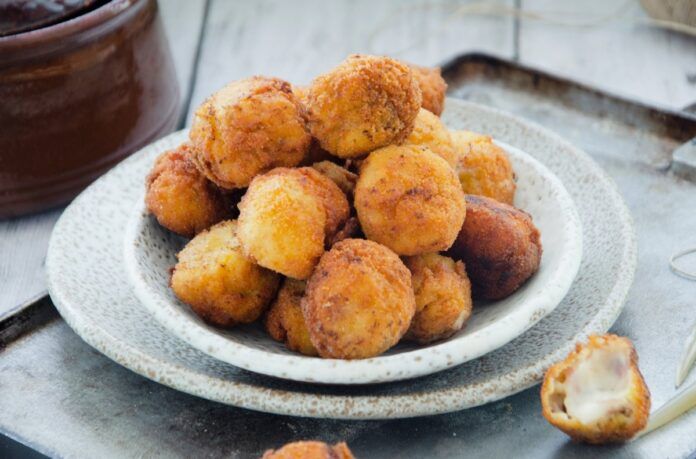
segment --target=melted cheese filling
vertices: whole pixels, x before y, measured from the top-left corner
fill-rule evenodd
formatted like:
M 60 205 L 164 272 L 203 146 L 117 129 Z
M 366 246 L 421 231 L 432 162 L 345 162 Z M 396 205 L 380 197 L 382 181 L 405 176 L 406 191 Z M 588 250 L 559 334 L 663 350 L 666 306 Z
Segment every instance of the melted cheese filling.
M 604 349 L 594 349 L 589 357 L 581 360 L 567 378 L 565 384 L 566 394 L 564 402 L 566 412 L 570 417 L 575 418 L 584 424 L 592 424 L 611 413 L 621 411 L 624 407 L 629 406 L 628 396 L 630 392 L 630 363 L 629 356 L 624 352 L 614 352 Z

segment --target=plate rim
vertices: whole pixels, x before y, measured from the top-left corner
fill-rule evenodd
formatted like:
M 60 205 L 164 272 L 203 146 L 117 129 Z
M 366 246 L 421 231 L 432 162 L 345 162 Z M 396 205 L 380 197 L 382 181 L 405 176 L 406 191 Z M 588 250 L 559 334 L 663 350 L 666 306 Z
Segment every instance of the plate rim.
M 560 146 L 605 183 L 609 191 L 608 197 L 614 202 L 625 236 L 622 254 L 624 269 L 619 272 L 604 302 L 604 307 L 575 334 L 573 338 L 535 362 L 513 370 L 514 381 L 485 393 L 475 400 L 465 391 L 448 388 L 428 393 L 418 397 L 408 394 L 365 396 L 340 396 L 292 392 L 271 388 L 261 388 L 244 383 L 213 377 L 151 356 L 130 345 L 115 338 L 102 328 L 93 326 L 85 319 L 72 313 L 70 304 L 54 281 L 53 271 L 61 267 L 55 260 L 56 235 L 69 219 L 74 207 L 81 204 L 90 194 L 84 193 L 76 198 L 59 219 L 50 241 L 46 262 L 48 289 L 56 307 L 68 324 L 85 342 L 116 362 L 142 376 L 183 392 L 243 408 L 278 414 L 308 417 L 361 420 L 403 418 L 452 412 L 496 401 L 536 385 L 545 369 L 562 358 L 574 347 L 574 343 L 593 333 L 602 333 L 609 329 L 621 312 L 633 280 L 637 264 L 637 240 L 633 220 L 615 182 L 589 155 L 560 136 L 532 121 L 525 120 L 499 109 L 460 100 L 448 98 L 448 103 L 476 109 L 501 118 L 506 122 L 530 129 Z M 394 401 L 405 399 L 410 403 L 396 413 L 392 409 Z M 125 159 L 117 168 L 136 161 L 137 154 Z M 250 393 L 254 397 L 242 397 L 236 389 Z M 168 375 L 179 375 L 178 379 L 160 376 L 162 370 Z M 219 391 L 220 383 L 233 390 Z M 446 398 L 446 403 L 432 403 L 442 398 Z M 104 179 L 100 178 L 88 190 Z M 359 410 L 366 405 L 369 409 Z
M 496 140 L 496 143 L 534 168 L 550 185 L 556 195 L 555 199 L 564 210 L 563 234 L 567 239 L 561 256 L 568 256 L 567 265 L 552 273 L 547 283 L 541 286 L 544 290 L 542 295 L 527 298 L 511 312 L 470 335 L 391 355 L 382 355 L 360 360 L 322 359 L 294 354 L 279 354 L 238 343 L 208 329 L 207 325 L 188 318 L 178 310 L 180 306 L 162 295 L 157 287 L 148 282 L 138 264 L 138 245 L 134 243 L 146 222 L 148 212 L 144 203 L 144 189 L 138 194 L 139 198 L 127 220 L 122 246 L 125 272 L 133 293 L 153 318 L 170 333 L 196 349 L 218 360 L 258 374 L 297 382 L 327 384 L 356 385 L 402 381 L 436 373 L 484 356 L 516 339 L 557 308 L 573 284 L 579 270 L 583 255 L 583 239 L 582 224 L 574 201 L 560 179 L 545 165 L 520 148 Z M 187 130 L 180 130 L 170 136 L 182 136 Z M 156 149 L 152 143 L 147 149 Z

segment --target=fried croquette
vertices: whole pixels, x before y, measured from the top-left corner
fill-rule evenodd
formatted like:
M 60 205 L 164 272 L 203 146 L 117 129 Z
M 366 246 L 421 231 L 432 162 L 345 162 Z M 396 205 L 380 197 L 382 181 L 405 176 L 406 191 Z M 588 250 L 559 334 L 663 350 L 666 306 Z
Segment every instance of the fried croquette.
M 441 74 L 441 69 L 438 67 L 423 67 L 409 63 L 422 94 L 422 101 L 421 106 L 425 109 L 431 112 L 437 116 L 440 116 L 444 108 L 447 85 Z
M 466 194 L 480 195 L 488 197 L 507 204 L 513 204 L 516 187 L 514 171 L 506 152 L 492 141 L 492 137 L 465 131 L 452 131 L 451 136 L 458 158 L 456 169 L 463 189 Z
M 362 165 L 355 191 L 355 205 L 362 230 L 368 238 L 388 247 L 399 255 L 414 255 L 445 250 L 452 245 L 465 218 L 466 210 L 465 198 L 455 173 L 446 161 L 426 148 L 409 145 L 386 147 L 372 152 Z
M 630 339 L 608 334 L 603 336 L 590 336 L 587 344 L 577 344 L 575 350 L 569 354 L 565 360 L 554 365 L 546 373 L 541 391 L 542 412 L 547 421 L 577 441 L 598 444 L 627 441 L 646 426 L 650 409 L 650 394 L 638 366 L 638 356 Z
M 333 162 L 337 162 L 344 161 L 342 159 L 332 155 L 321 147 L 316 139 L 312 139 L 309 149 L 307 153 L 303 159 L 297 166 L 310 166 L 316 163 L 326 161 Z
M 255 177 L 239 205 L 240 210 L 238 236 L 241 242 L 244 253 L 260 265 L 289 277 L 302 280 L 308 278 L 323 252 L 327 225 L 327 213 L 325 209 L 323 197 L 317 192 L 315 183 L 305 174 L 296 169 L 277 168 L 267 173 Z M 331 185 L 336 186 L 330 180 L 326 179 Z
M 291 85 L 291 89 L 296 98 L 301 104 L 306 105 L 309 88 L 308 86 L 300 85 Z
M 231 207 L 226 196 L 197 170 L 190 157 L 190 145 L 183 144 L 160 155 L 146 179 L 146 193 L 145 202 L 148 209 L 162 226 L 185 237 L 190 237 L 220 221 L 231 216 Z
M 262 77 L 252 77 L 231 83 L 212 95 L 196 110 L 189 136 L 193 146 L 194 158 L 198 168 L 209 179 L 221 187 L 228 189 L 247 187 L 254 176 L 279 166 L 291 167 L 300 163 L 309 149 L 311 138 L 306 125 L 305 109 L 293 94 L 290 84 L 279 79 Z
M 310 87 L 307 102 L 309 125 L 312 135 L 318 140 L 322 148 L 341 158 L 360 157 L 375 149 L 394 143 L 400 143 L 410 134 L 421 103 L 420 90 L 409 66 L 391 58 L 365 55 L 351 55 L 334 69 L 316 78 Z
M 467 215 L 461 230 L 449 252 L 450 256 L 465 263 L 467 273 L 471 281 L 474 298 L 480 298 L 492 300 L 501 299 L 510 295 L 537 271 L 542 253 L 542 247 L 539 232 L 528 214 L 509 205 L 482 196 L 466 195 Z
M 346 239 L 336 244 L 324 254 L 308 282 L 306 294 L 302 301 L 302 308 L 311 339 L 320 356 L 328 358 L 353 359 L 367 358 L 379 355 L 397 343 L 408 329 L 416 309 L 416 304 L 409 271 L 396 254 L 376 242 L 358 239 Z
M 287 278 L 284 282 L 275 301 L 268 310 L 265 321 L 265 327 L 270 336 L 275 340 L 284 343 L 288 349 L 310 356 L 317 356 L 318 354 L 310 339 L 301 308 L 301 300 L 304 295 L 306 282 Z
M 347 220 L 350 213 L 350 206 L 346 196 L 336 183 L 329 177 L 314 168 L 308 167 L 294 169 L 292 170 L 303 175 L 309 180 L 312 189 L 321 198 L 326 215 L 325 235 L 327 240 L 331 239 Z
M 428 147 L 430 150 L 446 160 L 451 167 L 456 167 L 458 162 L 458 157 L 453 146 L 449 132 L 440 119 L 432 113 L 425 109 L 421 108 L 415 122 L 413 130 L 403 143 L 406 144 Z
M 358 221 L 356 217 L 350 217 L 345 223 L 336 233 L 329 241 L 327 245 L 329 248 L 335 244 L 345 239 L 356 238 L 363 238 L 364 235 L 361 232 L 360 226 Z
M 348 196 L 353 196 L 355 185 L 357 181 L 358 175 L 341 166 L 329 161 L 322 161 L 313 164 L 310 166 L 329 178 Z
M 190 306 L 193 311 L 208 323 L 222 327 L 231 327 L 237 324 L 254 322 L 263 312 L 275 296 L 281 276 L 257 265 L 243 255 L 237 236 L 237 221 L 229 220 L 220 223 L 200 233 L 189 242 L 177 256 L 178 262 L 174 268 L 171 279 L 171 286 L 176 296 L 182 301 Z
M 416 302 L 416 313 L 404 338 L 423 344 L 447 338 L 460 330 L 471 315 L 472 309 L 471 286 L 463 263 L 435 253 L 431 253 L 406 258 L 404 262 L 411 272 Z
M 345 442 L 338 443 L 332 446 L 322 442 L 316 441 L 300 441 L 287 444 L 278 450 L 269 450 L 264 453 L 262 459 L 354 459 L 353 455 Z

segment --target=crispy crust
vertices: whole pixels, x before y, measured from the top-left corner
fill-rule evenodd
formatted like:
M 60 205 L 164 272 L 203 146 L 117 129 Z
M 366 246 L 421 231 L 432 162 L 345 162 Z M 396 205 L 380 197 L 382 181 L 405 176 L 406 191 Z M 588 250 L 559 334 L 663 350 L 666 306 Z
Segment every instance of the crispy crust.
M 316 163 L 325 161 L 334 162 L 341 162 L 345 160 L 332 155 L 321 147 L 319 143 L 316 139 L 312 138 L 311 144 L 307 153 L 303 159 L 299 164 L 299 166 L 311 166 Z
M 545 376 L 541 391 L 542 412 L 547 421 L 564 432 L 575 440 L 595 444 L 611 443 L 627 441 L 646 426 L 650 410 L 650 395 L 649 390 L 638 367 L 638 358 L 636 350 L 629 339 L 610 334 L 602 336 L 591 335 L 587 343 L 577 344 L 575 350 L 568 355 L 565 360 L 550 367 Z M 589 425 L 584 424 L 577 419 L 569 416 L 565 413 L 562 400 L 557 399 L 562 393 L 562 388 L 558 385 L 563 383 L 575 364 L 581 359 L 586 358 L 593 349 L 606 348 L 612 346 L 618 346 L 630 354 L 630 366 L 631 388 L 628 401 L 631 407 L 630 413 L 617 412 L 606 415 L 596 423 Z
M 301 308 L 301 300 L 305 292 L 306 282 L 290 279 L 286 279 L 278 293 L 277 298 L 268 310 L 265 320 L 265 329 L 274 340 L 282 342 L 291 350 L 310 356 L 317 356 L 318 354 L 310 339 Z
M 295 85 L 291 84 L 291 89 L 297 100 L 304 106 L 306 106 L 309 90 L 309 86 L 299 85 Z
M 287 444 L 278 450 L 269 450 L 264 453 L 261 459 L 355 459 L 345 442 L 341 442 L 331 446 L 325 443 L 317 441 L 300 441 Z
M 331 240 L 339 229 L 343 226 L 350 214 L 350 207 L 345 194 L 332 179 L 315 168 L 309 167 L 295 169 L 308 179 L 314 192 L 320 197 L 323 203 L 326 214 L 326 222 L 325 231 L 326 241 Z
M 456 167 L 458 162 L 458 156 L 455 151 L 449 132 L 441 120 L 437 116 L 425 109 L 421 108 L 416 119 L 413 130 L 403 143 L 407 144 L 426 147 L 447 161 L 452 168 Z
M 311 138 L 306 125 L 305 109 L 293 94 L 290 84 L 279 79 L 255 76 L 230 83 L 207 99 L 196 111 L 189 135 L 193 146 L 196 165 L 207 178 L 226 189 L 242 188 L 248 186 L 254 176 L 278 166 L 293 167 L 301 161 L 309 149 Z
M 408 329 L 416 308 L 410 273 L 398 256 L 385 247 L 372 241 L 356 239 L 346 239 L 334 245 L 321 259 L 308 283 L 306 294 L 302 301 L 302 308 L 312 342 L 322 357 L 348 359 L 368 358 L 382 353 L 397 343 Z
M 355 191 L 355 205 L 361 226 L 367 238 L 385 245 L 400 255 L 414 255 L 445 250 L 452 245 L 465 219 L 466 209 L 465 199 L 454 170 L 441 158 L 427 149 L 410 145 L 386 147 L 372 152 L 362 165 Z
M 344 158 L 360 157 L 377 148 L 403 141 L 411 131 L 421 103 L 421 92 L 409 67 L 392 58 L 362 55 L 351 55 L 334 69 L 316 78 L 311 85 L 307 99 L 309 126 L 312 134 L 324 149 L 337 156 Z
M 360 227 L 359 223 L 356 217 L 350 217 L 327 244 L 329 248 L 341 241 L 346 239 L 355 238 L 364 238 L 362 233 Z
M 166 152 L 159 156 L 146 180 L 146 191 L 145 202 L 148 209 L 162 226 L 185 237 L 190 237 L 232 215 L 228 199 L 215 185 L 207 180 L 196 168 L 190 157 L 190 145 L 182 144 L 176 148 Z
M 245 254 L 262 266 L 295 279 L 307 279 L 324 251 L 325 235 L 327 224 L 327 215 L 323 198 L 317 191 L 317 185 L 298 169 L 277 168 L 267 173 L 259 176 L 253 180 L 239 205 L 240 211 L 238 236 Z M 336 187 L 330 180 L 326 179 L 331 185 Z
M 421 106 L 425 109 L 431 112 L 437 116 L 440 116 L 444 108 L 447 85 L 441 75 L 441 71 L 440 67 L 423 67 L 413 64 L 408 64 L 412 70 L 422 94 L 422 101 Z
M 542 248 L 539 231 L 534 225 L 531 218 L 527 213 L 506 204 L 481 196 L 466 195 L 467 209 L 466 219 L 454 243 L 448 253 L 453 258 L 464 262 L 472 284 L 474 297 L 495 300 L 505 298 L 516 290 L 538 270 L 542 252 Z
M 329 178 L 344 192 L 346 196 L 353 196 L 355 187 L 358 177 L 358 175 L 335 163 L 328 161 L 322 161 L 311 164 L 311 167 L 315 169 Z
M 471 315 L 472 309 L 471 286 L 463 262 L 433 253 L 410 257 L 406 257 L 404 262 L 411 272 L 417 310 L 405 338 L 423 344 L 447 338 L 461 329 Z
M 480 195 L 488 197 L 507 204 L 513 205 L 516 188 L 515 176 L 513 169 L 506 152 L 494 143 L 491 137 L 467 131 L 451 131 L 451 137 L 457 156 L 456 169 L 463 189 L 466 194 Z
M 239 323 L 249 323 L 255 321 L 264 311 L 275 295 L 280 279 L 278 275 L 255 264 L 243 254 L 236 236 L 237 222 L 232 219 L 218 224 L 200 233 L 185 246 L 177 256 L 178 262 L 173 270 L 171 281 L 172 290 L 179 299 L 190 306 L 194 312 L 207 322 L 222 327 L 231 327 Z

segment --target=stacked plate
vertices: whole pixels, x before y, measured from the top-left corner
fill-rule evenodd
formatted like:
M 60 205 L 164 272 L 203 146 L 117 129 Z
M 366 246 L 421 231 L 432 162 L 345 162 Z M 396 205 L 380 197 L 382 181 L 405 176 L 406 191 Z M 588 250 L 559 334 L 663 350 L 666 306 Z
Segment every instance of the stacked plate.
M 139 374 L 182 391 L 245 408 L 302 416 L 364 419 L 416 416 L 463 409 L 505 397 L 538 383 L 547 367 L 564 356 L 585 335 L 607 331 L 618 315 L 632 280 L 636 262 L 636 243 L 631 218 L 615 186 L 603 171 L 585 154 L 545 129 L 491 109 L 450 99 L 442 118 L 450 129 L 464 129 L 491 134 L 509 153 L 519 181 L 515 205 L 531 214 L 542 235 L 544 252 L 539 271 L 516 293 L 502 301 L 478 306 L 464 329 L 450 339 L 424 347 L 400 344 L 381 357 L 349 361 L 303 357 L 272 341 L 257 324 L 224 331 L 207 325 L 173 295 L 167 285 L 175 256 L 185 241 L 162 229 L 143 207 L 144 179 L 157 155 L 186 139 L 186 132 L 175 133 L 136 153 L 93 184 L 68 207 L 53 231 L 47 262 L 49 289 L 54 303 L 70 326 L 90 345 Z

